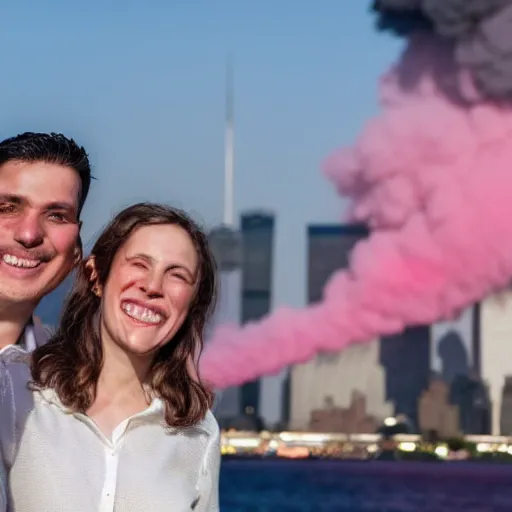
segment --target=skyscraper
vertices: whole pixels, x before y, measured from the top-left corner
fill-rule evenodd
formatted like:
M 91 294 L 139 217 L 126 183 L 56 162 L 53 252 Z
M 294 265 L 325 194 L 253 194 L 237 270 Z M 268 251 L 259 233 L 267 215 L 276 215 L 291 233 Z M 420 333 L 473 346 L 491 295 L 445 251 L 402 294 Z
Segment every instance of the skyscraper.
M 474 318 L 473 308 L 468 308 L 455 318 L 448 321 L 440 322 L 432 325 L 431 330 L 431 369 L 442 377 L 445 382 L 450 385 L 453 379 L 461 375 L 467 376 L 471 372 L 478 366 L 474 350 L 475 345 L 473 337 L 472 323 Z
M 372 416 L 381 420 L 392 413 L 392 404 L 386 402 L 384 395 L 385 376 L 379 364 L 379 349 L 378 340 L 368 340 L 367 343 L 355 345 L 339 353 L 325 353 L 304 364 L 294 366 L 291 371 L 290 426 L 295 429 L 309 429 L 312 411 L 323 409 L 328 403 L 337 408 L 350 409 L 354 396 L 364 395 L 367 411 Z M 348 267 L 350 254 L 356 243 L 368 235 L 367 227 L 359 225 L 314 225 L 308 227 L 308 280 L 307 299 L 310 304 L 321 300 L 324 287 L 333 273 Z
M 486 434 L 490 432 L 490 405 L 487 387 L 480 377 L 481 373 L 481 351 L 480 347 L 481 329 L 481 308 L 479 304 L 464 310 L 456 318 L 432 325 L 431 332 L 431 368 L 438 375 L 450 386 L 450 402 L 459 408 L 459 420 L 461 432 L 468 434 Z
M 242 263 L 242 282 L 241 323 L 245 323 L 259 320 L 268 314 L 271 308 L 274 231 L 275 219 L 272 213 L 261 211 L 244 212 L 241 217 Z M 241 389 L 241 413 L 260 416 L 261 383 L 259 379 L 243 385 Z
M 216 311 L 207 329 L 207 340 L 209 332 L 222 324 L 239 324 L 240 320 L 241 271 L 241 246 L 240 233 L 227 226 L 221 226 L 211 230 L 209 234 L 209 244 L 217 264 L 218 276 L 218 295 Z M 238 387 L 233 387 L 218 392 L 214 413 L 222 426 L 237 417 L 240 413 L 240 391 Z
M 211 230 L 209 234 L 209 244 L 216 261 L 218 273 L 218 294 L 217 307 L 213 318 L 208 328 L 208 332 L 223 324 L 239 324 L 241 315 L 240 307 L 241 299 L 241 236 L 234 224 L 234 78 L 233 64 L 229 58 L 226 69 L 225 124 L 224 179 L 223 224 Z M 228 425 L 240 415 L 241 405 L 240 390 L 237 386 L 223 390 L 217 390 L 217 397 L 214 412 L 222 427 Z
M 349 225 L 332 224 L 328 225 L 309 225 L 307 234 L 308 238 L 307 301 L 309 305 L 321 300 L 324 287 L 331 276 L 334 272 L 348 267 L 350 254 L 356 243 L 362 239 L 368 236 L 368 229 L 361 225 Z
M 474 319 L 475 335 L 473 340 L 474 350 L 478 355 L 477 361 L 480 372 L 479 376 L 487 388 L 491 411 L 490 431 L 491 435 L 500 435 L 502 427 L 507 427 L 507 431 L 512 422 L 506 417 L 501 417 L 504 411 L 503 398 L 506 404 L 512 402 L 509 398 L 507 386 L 507 377 L 512 376 L 510 361 L 508 356 L 512 339 L 512 290 L 508 290 L 486 297 L 475 310 L 476 319 Z
M 505 378 L 502 394 L 502 399 L 500 415 L 500 435 L 511 436 L 512 434 L 512 376 L 508 375 Z
M 418 429 L 418 410 L 419 400 L 423 392 L 428 389 L 431 375 L 430 355 L 431 351 L 430 342 L 430 326 L 417 326 L 408 328 L 401 333 L 389 336 L 382 336 L 380 344 L 380 363 L 385 368 L 386 380 L 386 399 L 392 401 L 395 406 L 395 414 L 403 414 L 407 416 L 415 428 Z
M 483 435 L 491 433 L 491 411 L 487 387 L 478 377 L 475 372 L 471 372 L 467 375 L 458 375 L 452 382 L 450 392 L 450 402 L 458 407 L 460 427 L 461 431 L 465 434 Z

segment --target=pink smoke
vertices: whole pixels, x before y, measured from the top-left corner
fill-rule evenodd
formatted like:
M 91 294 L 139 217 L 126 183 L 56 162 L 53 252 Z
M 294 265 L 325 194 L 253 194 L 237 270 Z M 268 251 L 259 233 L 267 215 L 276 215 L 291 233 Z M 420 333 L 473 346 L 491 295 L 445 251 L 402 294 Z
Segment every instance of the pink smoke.
M 354 148 L 338 151 L 325 165 L 326 173 L 341 194 L 353 199 L 352 220 L 366 222 L 372 229 L 371 237 L 357 245 L 352 254 L 350 268 L 334 275 L 326 287 L 323 302 L 303 310 L 280 310 L 262 321 L 242 328 L 228 326 L 218 329 L 207 346 L 201 362 L 202 378 L 220 388 L 243 383 L 264 375 L 276 373 L 287 365 L 305 362 L 321 351 L 339 351 L 354 343 L 365 342 L 380 335 L 400 332 L 407 325 L 429 323 L 448 318 L 489 293 L 507 285 L 512 275 L 512 111 L 494 104 L 479 102 L 469 80 L 455 68 L 449 51 L 430 36 L 412 39 L 397 66 L 384 76 L 381 83 L 382 114 L 370 121 Z

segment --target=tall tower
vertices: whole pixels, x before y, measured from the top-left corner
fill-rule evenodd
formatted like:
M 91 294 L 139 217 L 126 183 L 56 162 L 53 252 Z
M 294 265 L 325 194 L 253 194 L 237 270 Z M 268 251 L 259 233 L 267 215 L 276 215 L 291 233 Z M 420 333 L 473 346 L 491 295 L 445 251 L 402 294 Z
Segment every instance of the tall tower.
M 226 68 L 225 121 L 224 175 L 223 224 L 213 228 L 209 234 L 210 246 L 216 261 L 218 269 L 219 294 L 216 312 L 209 326 L 209 331 L 222 324 L 239 324 L 241 315 L 240 307 L 241 293 L 241 243 L 240 234 L 234 223 L 234 108 L 233 63 L 229 57 Z M 230 388 L 223 390 L 217 390 L 218 398 L 214 412 L 222 427 L 240 415 L 240 388 Z
M 393 402 L 395 406 L 395 414 L 402 414 L 407 416 L 417 431 L 419 429 L 418 420 L 418 402 L 423 392 L 428 389 L 431 373 L 431 328 L 428 324 L 419 326 L 407 327 L 404 331 L 398 334 L 382 336 L 380 344 L 380 363 L 385 370 L 386 380 L 386 399 Z
M 366 412 L 377 419 L 383 419 L 393 413 L 392 404 L 385 400 L 385 374 L 379 363 L 379 341 L 375 339 L 361 344 L 356 344 L 340 352 L 321 353 L 304 364 L 296 365 L 291 369 L 290 376 L 289 420 L 291 428 L 301 430 L 310 428 L 313 411 L 325 409 L 332 406 L 348 410 L 354 403 L 354 393 L 362 394 L 366 400 Z M 308 248 L 307 287 L 307 303 L 312 304 L 322 301 L 323 291 L 332 274 L 349 266 L 350 254 L 357 243 L 368 236 L 368 229 L 362 225 L 350 225 L 332 224 L 330 225 L 310 225 L 307 232 Z
M 272 276 L 275 218 L 273 212 L 259 211 L 249 211 L 243 213 L 241 217 L 242 259 L 241 320 L 243 324 L 260 320 L 270 312 L 272 301 Z M 262 407 L 262 401 L 266 400 L 268 405 L 268 395 L 262 387 L 264 383 L 270 384 L 270 380 L 259 379 L 242 385 L 241 398 L 242 413 L 250 416 L 261 417 L 266 421 L 277 421 L 279 417 L 269 418 Z M 276 416 L 280 416 L 280 405 L 276 401 L 275 408 Z
M 223 221 L 224 225 L 232 227 L 234 222 L 234 74 L 233 61 L 231 56 L 229 56 L 226 68 L 226 105 L 225 140 L 225 155 L 224 178 L 224 214 Z
M 509 392 L 509 379 L 512 375 L 508 357 L 512 335 L 512 291 L 508 289 L 498 293 L 494 294 L 484 299 L 475 310 L 474 326 L 475 330 L 473 342 L 477 369 L 480 373 L 480 377 L 487 389 L 491 409 L 489 430 L 492 435 L 508 435 L 512 421 L 507 407 L 510 403 Z

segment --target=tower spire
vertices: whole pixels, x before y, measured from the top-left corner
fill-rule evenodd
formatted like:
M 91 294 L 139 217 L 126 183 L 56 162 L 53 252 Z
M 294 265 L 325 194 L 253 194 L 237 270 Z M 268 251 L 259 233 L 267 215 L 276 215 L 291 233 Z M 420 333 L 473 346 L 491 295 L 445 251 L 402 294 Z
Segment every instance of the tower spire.
M 223 221 L 225 226 L 233 226 L 234 222 L 234 76 L 233 59 L 229 54 L 226 67 L 226 98 L 225 113 L 226 117 L 225 122 L 225 151 L 224 174 L 224 210 Z

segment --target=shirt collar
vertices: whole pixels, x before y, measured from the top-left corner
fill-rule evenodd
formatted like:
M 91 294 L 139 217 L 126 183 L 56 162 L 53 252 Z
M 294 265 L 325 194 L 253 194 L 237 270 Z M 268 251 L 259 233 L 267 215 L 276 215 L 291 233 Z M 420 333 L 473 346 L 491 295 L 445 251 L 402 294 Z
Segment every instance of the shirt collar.
M 37 344 L 35 328 L 33 320 L 31 320 L 26 326 L 17 344 L 19 345 L 27 351 L 31 352 L 37 348 Z
M 37 390 L 37 391 L 43 399 L 43 400 L 49 404 L 53 404 L 59 408 L 64 412 L 68 414 L 74 414 L 74 411 L 73 411 L 63 404 L 54 389 L 50 388 Z M 157 398 L 153 398 L 149 406 L 141 414 L 145 416 L 162 415 L 163 413 L 163 402 Z
M 148 408 L 132 418 L 135 420 L 149 423 L 162 423 L 164 416 L 164 404 L 162 399 L 154 397 Z M 76 413 L 64 405 L 63 405 L 55 391 L 50 388 L 46 388 L 37 391 L 43 400 L 49 404 L 53 404 L 62 410 L 65 414 L 74 414 Z M 192 428 L 198 429 L 208 436 L 211 436 L 215 434 L 218 428 L 217 423 L 212 413 L 208 411 L 204 419 Z M 178 428 L 171 428 L 170 431 L 176 432 L 182 429 Z

